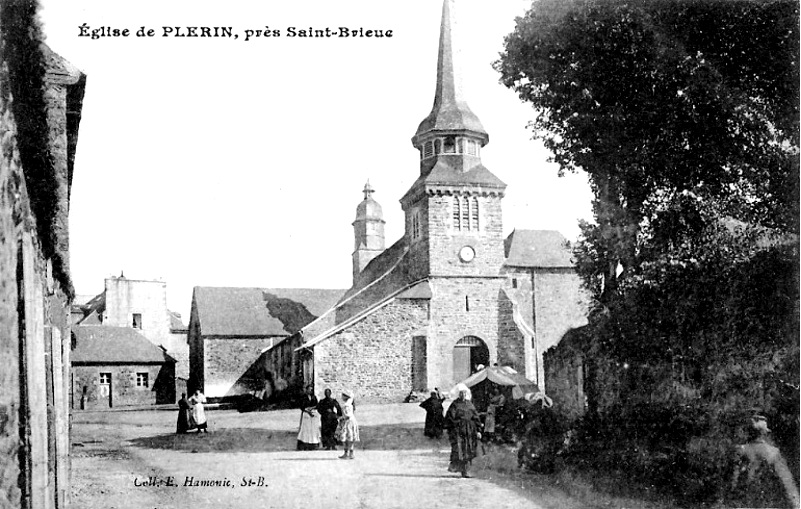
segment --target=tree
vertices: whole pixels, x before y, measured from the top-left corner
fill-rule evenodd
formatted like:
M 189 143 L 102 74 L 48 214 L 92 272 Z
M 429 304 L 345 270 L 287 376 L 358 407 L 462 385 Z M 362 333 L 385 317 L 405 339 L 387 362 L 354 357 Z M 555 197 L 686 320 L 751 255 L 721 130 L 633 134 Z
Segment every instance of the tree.
M 586 171 L 595 196 L 594 211 L 597 225 L 583 225 L 587 258 L 579 269 L 604 304 L 616 292 L 619 276 L 641 264 L 642 245 L 654 239 L 663 244 L 682 244 L 682 236 L 701 230 L 709 219 L 723 215 L 785 231 L 797 231 L 798 123 L 798 4 L 794 2 L 733 2 L 726 0 L 699 1 L 538 0 L 506 39 L 504 51 L 496 65 L 503 83 L 536 108 L 536 117 L 530 125 L 563 171 Z M 660 219 L 679 210 L 682 225 Z
M 709 447 L 693 469 L 690 440 L 729 441 L 746 405 L 763 405 L 791 452 L 798 452 L 798 414 L 780 410 L 798 408 L 798 330 L 799 6 L 797 2 L 749 0 L 537 0 L 505 40 L 505 50 L 495 65 L 503 83 L 536 109 L 530 127 L 549 150 L 562 171 L 585 171 L 594 194 L 594 223 L 582 223 L 582 237 L 576 247 L 577 269 L 598 303 L 587 330 L 596 365 L 593 391 L 607 395 L 597 417 L 612 423 L 600 444 L 625 443 L 619 450 L 638 450 L 637 435 L 649 435 L 646 447 L 659 452 L 642 464 L 631 463 L 632 472 L 660 472 L 649 483 L 665 479 L 697 479 L 699 500 L 714 496 L 728 465 L 724 447 L 718 447 L 720 463 L 709 466 Z M 665 418 L 686 424 L 678 432 Z M 664 458 L 664 464 L 652 470 L 657 457 Z M 676 451 L 665 456 L 666 442 Z

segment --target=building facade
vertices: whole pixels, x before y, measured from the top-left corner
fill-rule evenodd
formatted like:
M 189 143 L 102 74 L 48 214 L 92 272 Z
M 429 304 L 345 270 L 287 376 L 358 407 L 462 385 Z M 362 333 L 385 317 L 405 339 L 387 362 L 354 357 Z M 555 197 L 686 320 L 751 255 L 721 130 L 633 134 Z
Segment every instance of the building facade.
M 410 392 L 449 387 L 482 366 L 496 363 L 507 365 L 544 387 L 542 352 L 572 328 L 586 324 L 586 307 L 567 243 L 558 232 L 517 230 L 506 238 L 503 232 L 502 204 L 506 185 L 482 163 L 481 155 L 490 137 L 467 103 L 460 85 L 458 52 L 454 46 L 452 0 L 444 0 L 434 105 L 411 139 L 420 156 L 419 174 L 399 202 L 405 214 L 405 235 L 383 251 L 383 217 L 368 185 L 355 219 L 354 284 L 336 305 L 292 336 L 267 350 L 262 359 L 268 371 L 290 376 L 294 386 L 313 384 L 319 393 L 326 387 L 347 388 L 359 392 L 362 401 L 401 401 Z
M 86 76 L 44 45 L 35 16 L 35 2 L 0 2 L 0 339 L 0 358 L 4 366 L 0 373 L 0 508 L 63 508 L 69 504 L 69 476 L 70 302 L 74 295 L 70 277 L 68 219 L 73 167 Z
M 175 372 L 175 360 L 167 354 L 165 350 L 153 344 L 138 331 L 130 327 L 98 326 L 80 326 L 73 329 L 76 347 L 72 354 L 72 409 L 99 410 L 119 407 L 174 403 L 176 399 Z
M 314 320 L 337 301 L 342 294 L 343 290 L 209 287 L 194 287 L 188 333 L 190 374 L 188 385 L 189 392 L 199 389 L 208 397 L 218 400 L 235 398 L 247 395 L 269 396 L 276 378 L 266 372 L 259 360 L 263 352 Z
M 131 279 L 123 275 L 107 278 L 104 282 L 104 291 L 81 305 L 73 305 L 72 318 L 75 327 L 97 327 L 128 328 L 137 332 L 157 347 L 161 348 L 175 361 L 172 393 L 179 395 L 186 390 L 186 386 L 189 375 L 189 349 L 187 341 L 188 331 L 179 314 L 169 310 L 167 306 L 167 285 L 164 281 Z M 96 352 L 95 362 L 100 362 L 105 357 L 101 349 Z M 86 350 L 85 362 L 91 361 L 92 354 Z M 160 398 L 159 402 L 167 402 Z

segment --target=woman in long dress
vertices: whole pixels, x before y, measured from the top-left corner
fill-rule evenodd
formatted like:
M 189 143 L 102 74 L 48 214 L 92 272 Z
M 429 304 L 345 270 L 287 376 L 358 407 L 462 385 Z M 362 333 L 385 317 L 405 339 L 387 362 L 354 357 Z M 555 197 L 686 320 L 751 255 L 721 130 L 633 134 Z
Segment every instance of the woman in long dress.
M 176 433 L 181 434 L 186 434 L 190 428 L 190 413 L 191 409 L 189 404 L 186 398 L 186 394 L 182 392 L 181 397 L 178 403 L 179 409 Z
M 319 448 L 321 436 L 320 418 L 317 410 L 318 400 L 314 394 L 313 387 L 309 386 L 299 404 L 301 411 L 299 430 L 297 441 L 297 450 L 314 450 Z
M 505 403 L 505 397 L 496 386 L 490 399 L 487 409 L 484 426 L 485 438 L 486 440 L 490 440 L 494 437 L 497 420 L 496 419 L 497 415 Z
M 459 397 L 449 406 L 445 419 L 445 426 L 449 433 L 449 437 L 452 449 L 450 460 L 449 471 L 461 473 L 462 477 L 470 477 L 467 472 L 469 466 L 472 460 L 477 454 L 478 440 L 480 436 L 479 428 L 480 424 L 480 417 L 473 404 L 467 398 L 469 391 L 466 387 L 459 391 Z
M 353 454 L 354 443 L 360 441 L 358 423 L 355 417 L 355 412 L 354 401 L 352 393 L 346 390 L 342 392 L 343 404 L 341 405 L 342 413 L 337 429 L 336 434 L 337 439 L 344 443 L 344 452 L 340 459 L 354 459 L 354 452 Z
M 442 399 L 437 391 L 432 391 L 429 398 L 419 405 L 422 408 L 426 411 L 426 416 L 424 428 L 424 434 L 426 437 L 439 439 L 442 435 L 444 423 Z
M 207 425 L 207 419 L 205 413 L 204 405 L 207 401 L 206 397 L 200 390 L 196 390 L 193 396 L 188 400 L 192 408 L 192 419 L 196 428 L 198 433 L 202 432 L 206 433 L 208 432 Z
M 341 408 L 337 400 L 331 397 L 332 391 L 327 387 L 324 392 L 325 396 L 318 404 L 317 408 L 321 421 L 321 438 L 324 449 L 329 450 L 336 450 L 336 441 L 335 434 L 339 418 L 342 414 Z

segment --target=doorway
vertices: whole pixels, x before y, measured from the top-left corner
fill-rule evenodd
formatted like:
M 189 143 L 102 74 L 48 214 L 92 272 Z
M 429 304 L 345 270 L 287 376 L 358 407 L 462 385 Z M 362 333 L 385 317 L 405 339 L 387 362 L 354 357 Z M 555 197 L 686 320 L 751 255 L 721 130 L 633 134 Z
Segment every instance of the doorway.
M 489 363 L 489 353 L 488 348 L 484 342 L 479 338 L 475 336 L 465 336 L 457 342 L 453 350 L 453 378 L 455 382 L 461 381 L 468 377 L 477 370 L 480 365 L 487 366 Z
M 103 372 L 100 373 L 99 396 L 98 404 L 104 407 L 112 408 L 112 380 L 111 373 Z

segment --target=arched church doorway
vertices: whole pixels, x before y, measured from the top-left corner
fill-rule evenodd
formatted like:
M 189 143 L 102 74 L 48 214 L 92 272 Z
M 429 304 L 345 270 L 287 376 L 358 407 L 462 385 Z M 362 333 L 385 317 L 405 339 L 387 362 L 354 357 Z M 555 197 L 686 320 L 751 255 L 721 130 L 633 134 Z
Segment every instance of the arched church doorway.
M 465 336 L 457 342 L 453 350 L 453 375 L 454 381 L 460 381 L 466 378 L 476 371 L 479 365 L 487 366 L 489 363 L 489 353 L 488 348 L 484 342 L 479 338 L 475 336 Z

